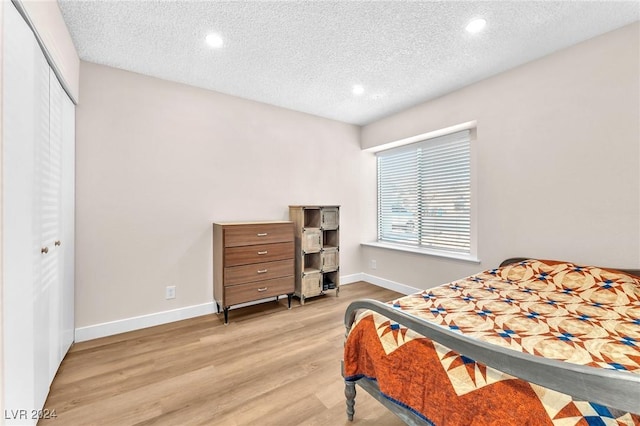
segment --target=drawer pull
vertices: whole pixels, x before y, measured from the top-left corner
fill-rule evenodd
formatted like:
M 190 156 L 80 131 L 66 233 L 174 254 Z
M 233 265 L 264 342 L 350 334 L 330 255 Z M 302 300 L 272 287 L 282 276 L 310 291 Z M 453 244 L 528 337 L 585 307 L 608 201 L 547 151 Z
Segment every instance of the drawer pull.
M 265 250 L 266 251 L 258 251 L 257 254 L 260 255 L 265 255 L 269 252 Z
M 264 232 L 266 233 L 257 233 L 258 238 L 259 237 L 263 237 L 268 235 L 268 233 Z
M 258 288 L 257 291 L 259 292 L 263 292 L 267 290 L 268 288 L 269 287 L 265 287 L 261 288 Z
M 268 269 L 264 269 L 262 270 L 258 270 L 257 273 L 260 274 L 267 273 Z
M 44 246 L 46 247 L 41 248 L 41 253 L 46 254 L 50 251 L 49 250 L 48 247 Z

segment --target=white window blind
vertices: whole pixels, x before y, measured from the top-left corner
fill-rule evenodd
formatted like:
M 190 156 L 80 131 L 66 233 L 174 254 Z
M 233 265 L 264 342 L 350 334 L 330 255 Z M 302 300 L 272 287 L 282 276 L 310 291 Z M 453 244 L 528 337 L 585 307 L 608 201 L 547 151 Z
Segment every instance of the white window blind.
M 439 251 L 463 254 L 471 254 L 471 170 L 470 131 L 466 130 L 377 153 L 378 195 L 378 241 L 388 242 Z

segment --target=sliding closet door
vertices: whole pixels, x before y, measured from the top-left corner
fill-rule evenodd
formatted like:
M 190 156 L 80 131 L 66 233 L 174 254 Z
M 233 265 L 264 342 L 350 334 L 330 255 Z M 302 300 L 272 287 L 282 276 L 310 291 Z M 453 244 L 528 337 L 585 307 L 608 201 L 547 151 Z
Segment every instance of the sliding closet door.
M 45 369 L 43 378 L 47 386 L 53 379 L 60 361 L 62 320 L 61 305 L 62 260 L 63 254 L 61 232 L 61 195 L 62 161 L 61 157 L 62 145 L 62 99 L 64 92 L 59 85 L 53 72 L 49 69 L 47 74 L 48 88 L 48 109 L 49 113 L 48 128 L 48 143 L 42 147 L 44 161 L 36 172 L 40 179 L 41 202 L 40 208 L 41 228 L 41 244 L 48 249 L 48 253 L 42 256 L 41 288 L 39 305 L 36 309 L 41 323 L 36 323 L 36 331 L 43 333 L 42 338 L 46 356 L 41 359 Z
M 3 305 L 4 419 L 6 424 L 35 424 L 37 419 L 31 418 L 32 411 L 43 407 L 55 374 L 74 337 L 74 224 L 75 108 L 51 70 L 31 30 L 11 3 L 5 3 L 2 52 L 3 62 L 3 146 L 2 170 L 3 214 Z
M 43 281 L 49 289 L 49 318 L 51 347 L 56 349 L 50 353 L 50 380 L 54 376 L 61 361 L 73 341 L 74 333 L 74 234 L 75 138 L 75 107 L 61 86 L 54 73 L 50 70 L 49 87 L 49 161 L 43 168 L 41 184 L 43 189 L 42 208 L 42 243 L 50 248 L 51 257 L 44 256 L 47 265 L 43 265 Z
M 42 396 L 42 391 L 36 397 L 35 386 L 38 370 L 35 365 L 36 352 L 46 350 L 39 345 L 36 349 L 35 318 L 41 272 L 40 264 L 42 255 L 40 241 L 38 184 L 35 173 L 42 156 L 36 152 L 48 138 L 48 80 L 43 78 L 48 66 L 38 47 L 33 35 L 11 3 L 5 3 L 4 11 L 3 60 L 3 214 L 3 288 L 4 404 L 5 410 L 37 408 Z M 46 96 L 46 107 L 42 106 Z
M 50 303 L 57 298 L 59 277 L 58 264 L 59 253 L 53 242 L 58 232 L 59 212 L 59 169 L 57 157 L 59 157 L 58 148 L 51 144 L 50 135 L 51 128 L 49 87 L 50 83 L 49 68 L 45 61 L 46 66 L 36 69 L 36 78 L 39 89 L 38 110 L 38 121 L 34 124 L 37 130 L 36 163 L 34 173 L 36 188 L 37 205 L 35 221 L 36 239 L 40 248 L 39 269 L 39 278 L 34 285 L 34 334 L 35 356 L 34 360 L 35 376 L 34 388 L 36 408 L 46 400 L 51 380 L 51 364 L 54 360 L 50 348 L 57 338 L 55 331 L 57 324 L 51 324 L 51 319 L 57 315 L 57 303 Z

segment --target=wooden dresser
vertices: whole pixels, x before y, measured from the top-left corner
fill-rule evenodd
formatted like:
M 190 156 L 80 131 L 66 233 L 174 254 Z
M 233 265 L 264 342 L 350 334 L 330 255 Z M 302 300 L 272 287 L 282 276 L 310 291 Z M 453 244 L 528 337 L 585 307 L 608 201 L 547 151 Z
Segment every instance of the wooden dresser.
M 291 308 L 291 298 L 294 292 L 295 281 L 294 276 L 294 229 L 292 221 L 272 222 L 213 223 L 213 234 L 214 298 L 219 312 L 223 309 L 225 324 L 228 324 L 228 311 L 230 306 L 272 297 L 277 297 L 284 294 L 288 295 L 288 307 Z

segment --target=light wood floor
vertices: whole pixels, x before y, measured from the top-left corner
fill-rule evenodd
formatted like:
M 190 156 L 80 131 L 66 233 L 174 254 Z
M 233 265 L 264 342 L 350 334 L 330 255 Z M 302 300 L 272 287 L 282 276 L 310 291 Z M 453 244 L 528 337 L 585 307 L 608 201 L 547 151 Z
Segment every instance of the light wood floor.
M 401 295 L 363 282 L 342 286 L 339 297 L 327 295 L 307 300 L 303 307 L 294 298 L 291 311 L 286 309 L 286 299 L 229 311 L 230 324 L 225 327 L 221 315 L 209 315 L 137 331 L 75 344 L 66 357 L 53 383 L 45 408 L 56 412 L 57 419 L 40 421 L 40 425 L 252 425 L 397 425 L 404 424 L 359 387 L 354 423 L 346 421 L 343 381 L 340 372 L 344 336 L 343 315 L 348 302 L 362 298 L 391 300 Z

